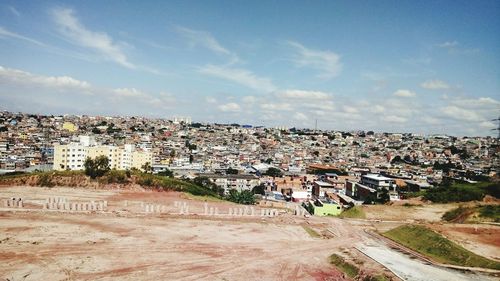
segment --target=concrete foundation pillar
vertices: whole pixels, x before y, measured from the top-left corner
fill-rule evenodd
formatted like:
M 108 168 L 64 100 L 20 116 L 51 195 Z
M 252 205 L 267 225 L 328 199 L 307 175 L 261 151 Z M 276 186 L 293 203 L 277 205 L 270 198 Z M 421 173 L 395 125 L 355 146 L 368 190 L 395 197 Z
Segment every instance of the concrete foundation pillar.
M 209 215 L 213 215 L 214 213 L 214 207 L 210 207 L 209 211 Z
M 106 201 L 103 201 L 104 208 L 107 208 L 108 206 L 108 201 L 104 200 Z M 127 200 L 127 202 L 128 202 L 128 201 Z
M 253 207 L 251 207 L 251 216 L 255 216 L 255 208 Z
M 215 207 L 214 211 L 214 215 L 218 215 L 219 213 L 219 211 L 217 207 Z
M 208 213 L 208 204 L 206 203 L 204 203 L 204 214 L 207 215 Z

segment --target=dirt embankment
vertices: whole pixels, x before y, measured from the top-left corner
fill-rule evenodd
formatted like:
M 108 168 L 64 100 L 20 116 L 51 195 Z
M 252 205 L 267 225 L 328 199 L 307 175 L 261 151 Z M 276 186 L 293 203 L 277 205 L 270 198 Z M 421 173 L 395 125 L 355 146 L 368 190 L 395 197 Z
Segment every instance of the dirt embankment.
M 52 173 L 32 174 L 8 177 L 8 176 L 0 178 L 0 186 L 8 187 L 13 186 L 31 186 L 54 187 L 74 187 L 90 189 L 121 189 L 132 190 L 141 189 L 140 185 L 136 184 L 136 177 L 132 176 L 123 183 L 108 183 L 106 179 L 92 179 L 88 176 L 84 174 L 80 174 L 62 175 L 56 172 Z

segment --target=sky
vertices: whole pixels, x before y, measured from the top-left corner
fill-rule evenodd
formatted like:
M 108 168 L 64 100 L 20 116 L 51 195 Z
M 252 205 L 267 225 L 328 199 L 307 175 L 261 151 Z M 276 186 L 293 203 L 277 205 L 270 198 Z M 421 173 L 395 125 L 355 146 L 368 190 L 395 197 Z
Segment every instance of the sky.
M 403 132 L 476 136 L 496 135 L 497 122 L 492 121 L 500 116 L 500 1 L 318 1 L 245 1 L 241 0 L 219 1 L 5 1 L 0 1 L 0 110 L 45 114 L 125 115 L 167 118 L 190 116 L 193 121 L 307 128 L 336 130 L 371 130 L 381 132 Z

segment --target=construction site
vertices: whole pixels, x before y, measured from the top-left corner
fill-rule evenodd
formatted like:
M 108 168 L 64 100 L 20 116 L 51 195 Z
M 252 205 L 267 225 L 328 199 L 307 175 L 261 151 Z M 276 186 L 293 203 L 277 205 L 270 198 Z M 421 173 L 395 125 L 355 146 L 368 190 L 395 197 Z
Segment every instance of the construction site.
M 16 186 L 0 188 L 1 205 L 0 210 L 0 277 L 6 280 L 254 280 L 373 280 L 367 278 L 385 278 L 380 280 L 427 280 L 430 275 L 435 280 L 498 280 L 498 270 L 458 268 L 435 264 L 381 236 L 377 232 L 409 223 L 427 224 L 472 251 L 498 261 L 498 250 L 500 246 L 498 226 L 485 225 L 478 226 L 470 225 L 451 228 L 436 222 L 435 218 L 452 206 L 421 207 L 404 215 L 392 216 L 377 205 L 366 219 L 346 219 L 310 216 L 299 204 L 274 205 L 270 202 L 252 206 L 239 205 L 209 197 L 198 197 L 179 192 L 162 192 L 139 189 L 130 190 L 112 189 L 102 190 L 58 187 L 50 188 Z M 331 264 L 332 255 L 338 256 L 356 266 L 357 270 L 353 277 Z

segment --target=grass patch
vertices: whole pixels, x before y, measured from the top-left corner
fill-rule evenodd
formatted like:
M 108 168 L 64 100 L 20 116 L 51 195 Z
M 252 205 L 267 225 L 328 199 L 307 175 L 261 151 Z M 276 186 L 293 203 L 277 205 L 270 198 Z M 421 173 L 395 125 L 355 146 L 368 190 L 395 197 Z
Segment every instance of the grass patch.
M 479 217 L 493 220 L 495 222 L 500 222 L 500 205 L 485 205 L 487 206 L 482 206 L 478 208 L 479 210 Z
M 455 222 L 462 223 L 466 220 L 474 213 L 474 209 L 469 207 L 458 206 L 457 208 L 450 210 L 443 214 L 442 219 L 449 222 Z
M 374 276 L 368 276 L 363 279 L 363 281 L 390 281 L 391 279 L 384 275 L 376 275 Z
M 366 217 L 366 215 L 361 206 L 355 206 L 353 207 L 345 210 L 338 216 L 341 218 L 356 218 L 365 219 Z
M 385 236 L 405 246 L 429 257 L 438 262 L 448 264 L 463 266 L 488 268 L 500 270 L 500 263 L 477 255 L 467 250 L 453 242 L 445 238 L 441 235 L 425 227 L 416 225 L 403 225 L 388 231 L 383 234 Z
M 330 259 L 330 263 L 334 265 L 351 278 L 352 278 L 356 277 L 359 273 L 359 268 L 355 265 L 348 262 L 342 257 L 336 254 L 332 254 L 329 258 Z
M 311 237 L 316 238 L 320 238 L 321 236 L 320 234 L 311 228 L 307 226 L 302 226 L 303 228 Z

